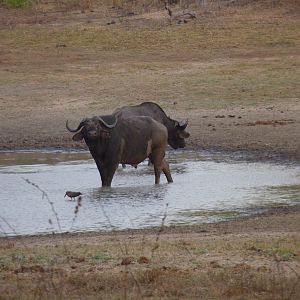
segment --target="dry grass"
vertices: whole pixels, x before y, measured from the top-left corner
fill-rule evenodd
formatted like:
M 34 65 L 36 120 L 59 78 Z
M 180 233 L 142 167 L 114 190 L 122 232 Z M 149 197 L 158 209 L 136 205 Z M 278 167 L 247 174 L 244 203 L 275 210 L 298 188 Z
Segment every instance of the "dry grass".
M 186 110 L 206 108 L 222 108 L 228 106 L 255 105 L 259 103 L 270 103 L 278 101 L 289 101 L 299 96 L 300 92 L 298 83 L 300 79 L 298 50 L 300 42 L 297 30 L 300 23 L 293 19 L 251 20 L 241 20 L 233 18 L 232 20 L 222 19 L 192 25 L 157 28 L 139 28 L 133 27 L 125 28 L 121 25 L 113 27 L 104 27 L 84 24 L 67 27 L 53 26 L 3 28 L 0 33 L 1 44 L 0 48 L 2 66 L 0 71 L 2 91 L 2 96 L 11 100 L 4 107 L 14 105 L 15 101 L 34 102 L 37 110 L 46 103 L 51 108 L 62 105 L 70 105 L 70 109 L 79 108 L 82 101 L 92 109 L 101 107 L 104 111 L 125 103 L 129 104 L 147 100 L 158 101 L 166 108 L 170 108 L 173 102 L 178 102 L 180 110 Z
M 122 105 L 135 104 L 144 101 L 156 101 L 168 112 L 174 111 L 173 117 L 180 117 L 197 113 L 202 109 L 218 109 L 284 103 L 293 103 L 299 99 L 299 50 L 300 42 L 298 33 L 299 19 L 285 14 L 285 11 L 263 9 L 259 12 L 245 6 L 241 8 L 226 8 L 208 13 L 201 10 L 197 20 L 183 26 L 169 25 L 167 17 L 159 13 L 160 18 L 147 22 L 151 14 L 129 18 L 123 17 L 118 19 L 115 25 L 107 26 L 100 20 L 111 20 L 110 16 L 116 14 L 115 10 L 105 19 L 105 12 L 99 8 L 99 20 L 86 14 L 85 20 L 77 14 L 59 15 L 57 20 L 47 15 L 43 24 L 17 25 L 27 18 L 20 16 L 17 24 L 0 28 L 0 51 L 1 55 L 0 80 L 1 91 L 0 108 L 7 117 L 3 125 L 4 137 L 15 136 L 16 132 L 24 129 L 29 139 L 33 118 L 40 128 L 41 142 L 48 133 L 46 129 L 59 123 L 55 138 L 61 141 L 65 120 L 71 116 L 77 119 L 96 113 L 104 114 Z M 22 117 L 22 126 L 15 121 Z M 175 112 L 173 103 L 177 103 Z
M 70 298 L 101 299 L 138 299 L 145 298 L 158 299 L 162 297 L 169 299 L 179 298 L 224 299 L 254 299 L 296 299 L 300 291 L 299 254 L 300 239 L 298 234 L 274 234 L 254 239 L 242 235 L 237 239 L 232 236 L 198 238 L 196 234 L 187 237 L 176 235 L 163 235 L 159 242 L 159 247 L 150 260 L 151 250 L 156 242 L 156 235 L 142 236 L 138 234 L 130 236 L 130 240 L 122 235 L 115 235 L 114 238 L 101 236 L 97 239 L 74 240 L 70 242 L 69 238 L 64 242 L 68 250 L 55 238 L 45 243 L 31 245 L 25 248 L 17 242 L 4 241 L 0 246 L 1 268 L 1 295 L 6 295 L 11 299 L 31 299 L 35 297 L 46 299 Z M 125 257 L 131 257 L 129 264 L 120 264 Z M 143 265 L 138 262 L 140 257 L 148 257 Z M 122 253 L 120 245 L 126 249 L 126 253 Z
M 67 118 L 77 123 L 81 118 L 91 115 L 108 113 L 120 106 L 150 101 L 158 102 L 173 118 L 190 120 L 193 137 L 197 138 L 197 145 L 224 145 L 224 136 L 242 136 L 238 128 L 233 124 L 225 128 L 220 127 L 216 130 L 198 131 L 215 122 L 208 118 L 206 123 L 197 117 L 210 109 L 212 117 L 215 110 L 231 110 L 259 108 L 278 106 L 278 112 L 288 107 L 298 108 L 300 93 L 299 53 L 300 41 L 298 32 L 299 24 L 296 2 L 268 1 L 256 1 L 251 5 L 246 1 L 238 1 L 220 9 L 210 5 L 212 1 L 205 1 L 206 5 L 196 9 L 197 18 L 179 26 L 174 20 L 171 25 L 165 12 L 154 7 L 142 15 L 128 16 L 117 4 L 114 8 L 94 2 L 92 11 L 68 10 L 59 11 L 38 7 L 35 13 L 19 11 L 9 12 L 1 10 L 0 47 L 0 109 L 6 117 L 1 119 L 0 147 L 19 147 L 70 146 L 70 139 L 66 134 L 64 125 Z M 274 149 L 292 143 L 288 148 L 298 152 L 297 120 L 289 130 L 294 138 L 283 140 L 279 139 L 267 141 Z M 243 137 L 236 144 L 231 140 L 224 146 L 237 145 L 240 149 L 261 143 L 260 132 L 252 132 L 248 136 L 258 138 L 247 143 Z M 292 113 L 285 119 L 296 119 Z M 270 136 L 270 132 L 263 132 L 262 136 Z M 256 113 L 247 122 L 252 122 Z M 116 24 L 106 25 L 113 20 Z M 285 114 L 290 114 L 291 110 L 287 109 Z M 36 125 L 41 130 L 36 133 Z M 262 118 L 270 119 L 269 115 Z

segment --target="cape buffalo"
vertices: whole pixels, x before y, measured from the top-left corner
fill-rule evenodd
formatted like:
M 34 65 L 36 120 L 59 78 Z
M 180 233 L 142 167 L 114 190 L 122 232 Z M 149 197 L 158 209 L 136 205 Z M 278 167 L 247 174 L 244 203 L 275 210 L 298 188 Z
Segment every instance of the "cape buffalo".
M 173 182 L 168 164 L 165 159 L 165 151 L 167 144 L 168 135 L 167 130 L 163 125 L 149 117 L 134 116 L 129 118 L 118 118 L 118 115 L 109 115 L 105 116 L 97 116 L 90 118 L 83 119 L 75 130 L 70 128 L 67 120 L 66 127 L 70 132 L 76 132 L 72 139 L 78 141 L 84 139 L 95 161 L 101 177 L 102 186 L 110 186 L 116 169 L 119 163 L 128 164 L 135 166 L 146 159 L 148 157 L 154 166 L 155 176 L 155 184 L 159 184 L 161 171 L 163 171 L 166 177 L 168 182 Z
M 118 114 L 122 117 L 127 118 L 133 116 L 147 116 L 152 118 L 162 124 L 167 128 L 168 132 L 168 143 L 172 148 L 176 149 L 185 147 L 185 138 L 189 138 L 190 134 L 184 130 L 187 128 L 188 123 L 187 121 L 183 122 L 179 122 L 168 117 L 161 107 L 157 104 L 152 102 L 145 102 L 135 106 L 125 106 L 117 109 L 113 112 Z

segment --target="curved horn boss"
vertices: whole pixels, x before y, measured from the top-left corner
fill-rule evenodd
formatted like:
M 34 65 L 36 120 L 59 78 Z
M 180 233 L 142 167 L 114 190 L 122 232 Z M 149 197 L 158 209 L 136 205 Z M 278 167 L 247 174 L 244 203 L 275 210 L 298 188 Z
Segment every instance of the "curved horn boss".
M 118 121 L 117 115 L 116 117 L 115 115 L 115 119 L 114 123 L 110 124 L 107 123 L 102 117 L 98 116 L 99 121 L 101 121 L 104 126 L 108 128 L 110 128 L 110 129 L 115 127 Z
M 178 123 L 178 127 L 182 130 L 186 129 L 186 128 L 188 124 L 188 120 L 184 121 Z
M 66 122 L 66 126 L 67 130 L 74 133 L 75 132 L 79 131 L 84 125 L 83 121 L 81 121 L 77 128 L 78 129 L 73 129 L 69 127 L 68 123 L 68 119 Z

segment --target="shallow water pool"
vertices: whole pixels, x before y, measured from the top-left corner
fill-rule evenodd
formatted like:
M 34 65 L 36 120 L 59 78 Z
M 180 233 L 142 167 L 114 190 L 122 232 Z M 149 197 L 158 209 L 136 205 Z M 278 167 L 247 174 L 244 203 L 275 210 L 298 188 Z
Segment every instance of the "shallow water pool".
M 89 231 L 136 228 L 143 228 L 160 225 L 165 216 L 165 224 L 192 224 L 218 221 L 237 217 L 281 205 L 291 205 L 300 202 L 300 166 L 265 162 L 250 162 L 227 155 L 213 155 L 209 153 L 183 151 L 166 153 L 175 183 L 167 184 L 163 173 L 160 185 L 154 186 L 154 170 L 144 162 L 136 169 L 129 166 L 124 169 L 119 167 L 113 180 L 112 188 L 101 188 L 100 178 L 96 166 L 89 153 L 45 152 L 0 152 L 0 179 L 2 187 L 0 198 L 0 235 L 17 235 L 40 234 L 55 232 Z M 76 202 L 63 197 L 66 190 L 79 191 L 83 194 L 82 203 L 78 213 L 74 213 Z

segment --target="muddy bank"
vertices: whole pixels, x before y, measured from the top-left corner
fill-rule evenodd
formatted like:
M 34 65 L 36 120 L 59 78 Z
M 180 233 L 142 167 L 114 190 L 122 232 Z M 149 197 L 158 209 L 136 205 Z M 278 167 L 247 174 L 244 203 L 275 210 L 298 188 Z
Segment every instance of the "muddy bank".
M 300 104 L 296 102 L 288 106 L 276 105 L 269 107 L 242 108 L 215 110 L 197 110 L 191 111 L 186 109 L 176 112 L 172 109 L 166 109 L 167 113 L 174 118 L 181 119 L 189 119 L 189 124 L 187 129 L 191 135 L 187 142 L 187 149 L 199 150 L 200 149 L 226 151 L 249 151 L 254 153 L 259 157 L 264 158 L 281 155 L 287 158 L 294 158 L 299 160 L 300 156 Z M 52 115 L 50 119 L 47 114 L 39 116 L 39 111 L 30 113 L 35 120 L 23 120 L 21 124 L 18 119 L 14 118 L 4 119 L 1 123 L 0 150 L 7 150 L 25 149 L 62 148 L 87 149 L 84 143 L 74 143 L 71 139 L 72 135 L 65 130 L 65 122 L 68 117 L 75 124 L 80 121 L 82 117 L 92 115 L 91 111 L 77 111 L 71 115 L 62 116 L 62 111 Z

